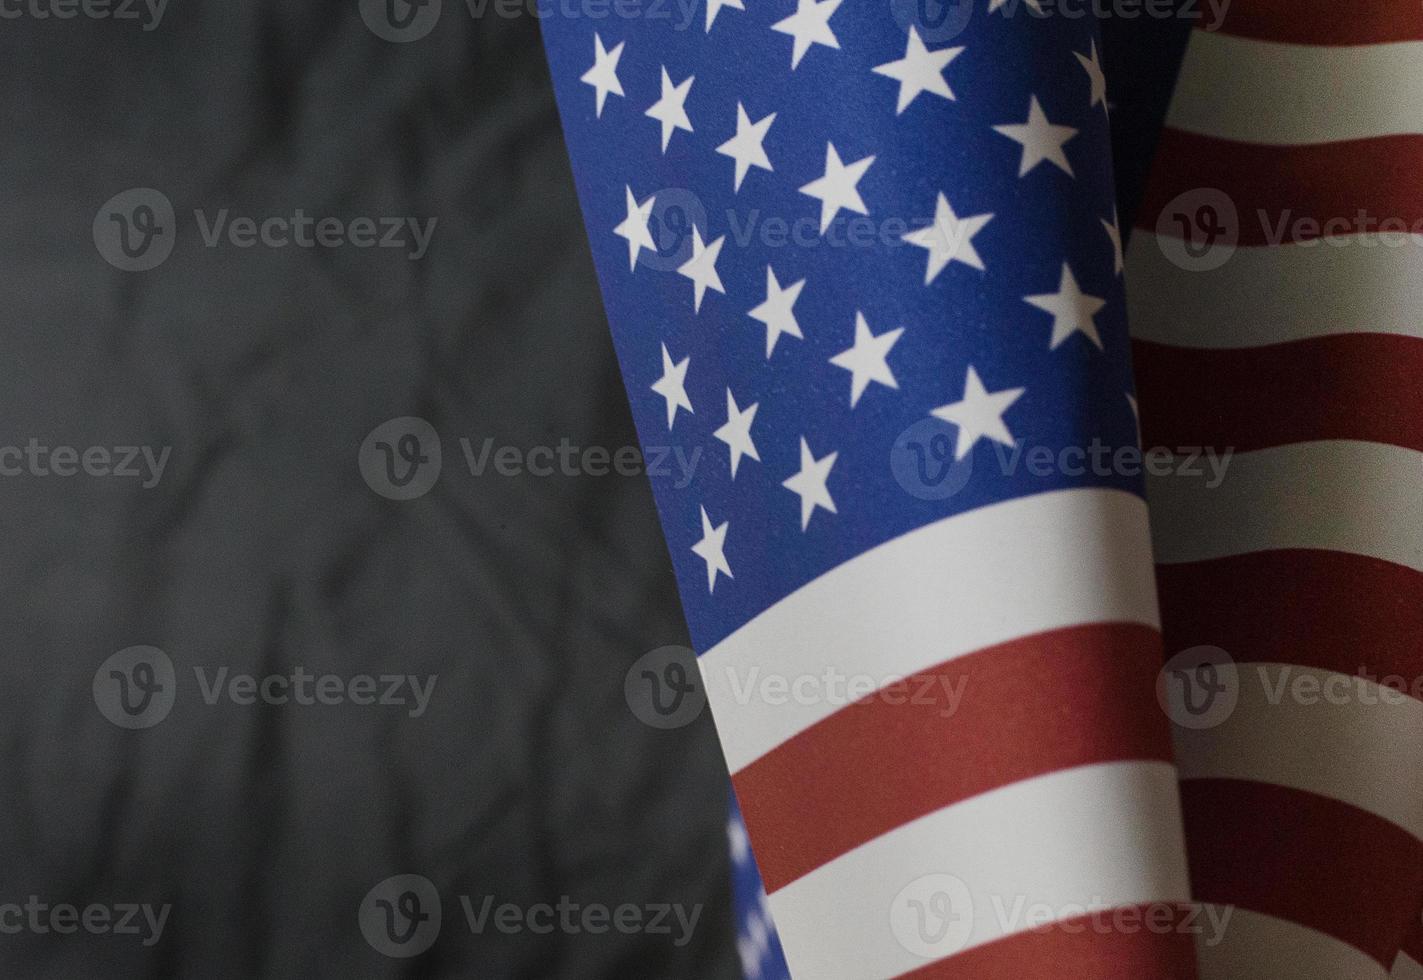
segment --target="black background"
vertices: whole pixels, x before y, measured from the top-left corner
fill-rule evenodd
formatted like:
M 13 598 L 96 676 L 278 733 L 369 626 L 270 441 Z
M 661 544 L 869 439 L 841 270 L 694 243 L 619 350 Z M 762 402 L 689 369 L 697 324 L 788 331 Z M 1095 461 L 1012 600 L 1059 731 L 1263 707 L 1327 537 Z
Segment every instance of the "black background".
M 450 0 L 436 29 L 417 43 L 394 45 L 368 31 L 353 3 L 172 2 L 156 30 L 117 20 L 0 19 L 0 259 L 0 444 L 172 447 L 162 482 L 148 490 L 129 478 L 0 477 L 4 653 L 0 775 L 0 902 L 173 904 L 165 933 L 152 949 L 119 935 L 0 934 L 0 977 L 734 977 L 726 881 L 724 772 L 708 718 L 664 732 L 638 722 L 623 699 L 623 674 L 640 655 L 686 635 L 644 477 L 471 477 L 457 442 L 622 447 L 636 444 L 593 278 L 534 17 L 471 16 Z M 429 712 L 416 719 L 399 707 L 204 704 L 192 668 L 287 674 L 300 664 L 310 672 L 438 675 Z M 457 895 L 506 902 L 703 904 L 692 942 L 678 949 L 667 936 L 471 934 L 459 917 Z M 414 262 L 401 250 L 205 247 L 193 214 L 437 217 L 430 253 Z M 384 958 L 362 940 L 355 910 L 378 880 L 405 872 L 429 877 L 444 897 L 446 924 L 431 952 L 410 961 Z M 178 667 L 178 699 L 168 718 L 147 731 L 121 731 L 97 711 L 90 684 L 104 658 L 135 643 L 161 647 Z M 403 503 L 374 494 L 357 471 L 357 449 L 375 425 L 404 414 L 428 419 L 443 439 L 445 470 L 428 495 Z M 161 190 L 177 209 L 177 249 L 158 269 L 121 273 L 99 255 L 90 226 L 105 200 L 133 186 Z

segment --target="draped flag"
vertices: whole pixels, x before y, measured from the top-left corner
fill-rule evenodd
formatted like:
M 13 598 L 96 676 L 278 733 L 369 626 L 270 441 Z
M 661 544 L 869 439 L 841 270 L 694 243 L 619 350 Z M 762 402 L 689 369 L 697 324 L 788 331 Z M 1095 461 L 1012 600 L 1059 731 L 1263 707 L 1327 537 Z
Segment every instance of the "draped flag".
M 1193 699 L 1176 730 L 1187 837 L 1195 898 L 1235 912 L 1220 944 L 1200 946 L 1202 980 L 1302 977 L 1343 980 L 1423 977 L 1418 926 L 1423 897 L 1423 322 L 1423 201 L 1418 166 L 1423 145 L 1423 7 L 1390 0 L 1366 6 L 1237 0 L 1219 32 L 1193 31 L 1129 251 L 1130 313 L 1146 443 L 1235 450 L 1229 478 L 1213 489 L 1200 480 L 1153 476 L 1148 486 L 1170 675 Z
M 1195 975 L 1186 861 L 1169 724 L 1155 697 L 1162 652 L 1138 439 L 1099 35 L 1093 18 L 1029 17 L 1019 3 L 1002 11 L 854 0 L 708 0 L 693 19 L 626 0 L 598 19 L 551 12 L 542 26 L 580 198 L 630 402 L 644 445 L 702 448 L 702 464 L 684 485 L 653 484 L 709 700 L 791 972 L 803 977 L 1184 978 Z

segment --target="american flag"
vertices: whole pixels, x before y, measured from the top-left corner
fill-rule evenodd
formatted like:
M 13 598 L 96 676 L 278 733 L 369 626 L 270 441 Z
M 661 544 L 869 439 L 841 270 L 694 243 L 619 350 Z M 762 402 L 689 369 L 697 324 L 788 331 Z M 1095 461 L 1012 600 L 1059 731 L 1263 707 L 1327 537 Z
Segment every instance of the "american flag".
M 1093 17 L 1046 16 L 1034 0 L 941 6 L 896 0 L 704 0 L 694 11 L 627 0 L 598 17 L 551 14 L 544 36 L 604 302 L 642 442 L 704 450 L 691 480 L 653 486 L 705 685 L 766 892 L 743 891 L 742 956 L 748 975 L 777 976 L 768 907 L 792 974 L 805 977 L 1196 978 L 1231 978 L 1383 976 L 1423 904 L 1416 828 L 1423 819 L 1418 702 L 1311 712 L 1301 699 L 1265 700 L 1252 665 L 1291 666 L 1299 674 L 1419 671 L 1420 586 L 1418 251 L 1270 246 L 1221 202 L 1328 215 L 1377 188 L 1380 213 L 1406 208 L 1418 99 L 1356 117 L 1342 110 L 1328 80 L 1346 79 L 1366 96 L 1417 88 L 1418 47 L 1383 44 L 1418 35 L 1418 21 L 1350 13 L 1346 48 L 1321 47 L 1339 13 L 1253 1 L 1237 32 L 1193 37 L 1129 258 L 1117 212 L 1100 33 Z M 1149 520 L 1131 355 L 1137 356 L 1146 444 L 1161 447 Z M 1240 453 L 1228 480 L 1190 467 L 1191 447 Z M 1197 726 L 1197 695 L 1214 706 L 1226 684 L 1232 713 Z M 744 872 L 750 848 L 731 817 L 733 855 Z M 1129 336 L 1123 268 L 1131 265 L 1135 337 Z
M 748 833 L 733 794 L 727 826 L 728 846 L 731 863 L 732 892 L 737 952 L 744 980 L 789 980 L 789 970 L 769 906 L 769 902 L 751 848 Z
M 1149 491 L 1167 650 L 1215 647 L 1232 657 L 1231 713 L 1217 725 L 1178 729 L 1176 744 L 1195 898 L 1235 910 L 1225 943 L 1200 949 L 1202 977 L 1411 978 L 1423 977 L 1418 926 L 1423 897 L 1423 689 L 1423 353 L 1423 200 L 1418 172 L 1423 135 L 1423 7 L 1389 0 L 1365 6 L 1240 0 L 1217 32 L 1192 32 L 1128 255 L 1132 332 L 1145 438 L 1151 444 L 1236 447 L 1230 478 L 1212 492 L 1179 480 L 1152 480 Z

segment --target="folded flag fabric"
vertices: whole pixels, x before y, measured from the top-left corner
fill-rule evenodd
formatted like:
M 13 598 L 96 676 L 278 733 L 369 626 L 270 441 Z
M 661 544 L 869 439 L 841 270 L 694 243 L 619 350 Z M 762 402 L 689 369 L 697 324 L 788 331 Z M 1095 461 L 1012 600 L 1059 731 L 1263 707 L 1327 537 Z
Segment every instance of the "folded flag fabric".
M 1310 977 L 1339 980 L 1421 976 L 1416 938 L 1423 884 L 1423 467 L 1423 201 L 1416 169 L 1423 151 L 1423 6 L 1389 1 L 1349 10 L 1319 1 L 1237 0 L 1219 31 L 1192 32 L 1129 250 L 1128 281 L 1143 427 L 1147 444 L 1235 454 L 1226 480 L 1150 477 L 1149 495 L 1170 680 L 1192 701 L 1175 738 L 1195 899 L 1233 914 L 1218 943 L 1200 943 L 1201 978 Z
M 1404 938 L 1399 953 L 1394 962 L 1393 969 L 1390 975 L 1393 980 L 1423 980 L 1423 912 L 1410 925 Z
M 1170 729 L 1154 695 L 1162 651 L 1139 452 L 1099 34 L 1093 19 L 1012 17 L 947 7 L 932 18 L 917 4 L 814 0 L 746 5 L 714 0 L 693 23 L 647 17 L 545 18 L 545 41 L 604 300 L 642 442 L 703 449 L 702 464 L 684 485 L 653 484 L 709 699 L 791 972 L 806 977 L 970 976 L 1189 977 L 1195 972 L 1191 935 L 1180 928 L 1116 928 L 1114 921 L 1176 920 L 1190 897 Z
M 750 844 L 747 830 L 733 795 L 727 824 L 728 846 L 731 861 L 733 902 L 737 951 L 744 980 L 789 980 L 789 970 Z

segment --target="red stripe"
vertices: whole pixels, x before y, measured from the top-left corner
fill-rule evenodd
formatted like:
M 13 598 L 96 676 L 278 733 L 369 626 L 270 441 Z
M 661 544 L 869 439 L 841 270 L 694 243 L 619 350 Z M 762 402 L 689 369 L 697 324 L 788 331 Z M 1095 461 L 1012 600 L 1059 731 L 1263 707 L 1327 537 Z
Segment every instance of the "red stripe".
M 1238 244 L 1245 246 L 1272 244 L 1271 240 L 1308 241 L 1322 236 L 1326 222 L 1345 222 L 1326 229 L 1336 236 L 1370 230 L 1355 220 L 1361 209 L 1376 222 L 1401 219 L 1409 230 L 1423 226 L 1423 188 L 1416 176 L 1423 167 L 1423 135 L 1399 135 L 1304 146 L 1265 146 L 1194 134 L 1167 127 L 1162 132 L 1148 188 L 1136 219 L 1136 227 L 1184 238 L 1176 219 L 1181 206 L 1166 207 L 1180 194 L 1206 187 L 1226 192 L 1237 209 Z M 1184 208 L 1188 222 L 1194 221 L 1198 212 Z M 1299 225 L 1301 218 L 1315 221 L 1315 227 Z M 1158 217 L 1165 214 L 1165 222 L 1158 230 Z
M 1219 28 L 1221 33 L 1275 42 L 1329 46 L 1344 46 L 1419 40 L 1423 38 L 1423 6 L 1413 0 L 1371 0 L 1366 4 L 1342 5 L 1335 0 L 1233 0 Z M 1204 24 L 1212 23 L 1208 5 L 1202 0 Z
M 1403 940 L 1401 950 L 1416 962 L 1423 963 L 1423 915 L 1415 914 L 1411 920 Z
M 1313 338 L 1275 345 L 1237 349 L 1194 349 L 1137 340 L 1132 343 L 1145 446 L 1205 446 L 1245 451 L 1314 440 L 1345 439 L 1379 442 L 1423 452 L 1423 339 L 1398 335 L 1364 333 Z
M 1082 978 L 1092 980 L 1196 980 L 1196 962 L 1189 913 L 1179 908 L 1170 922 L 1158 917 L 1160 907 L 1134 907 L 1122 910 L 1125 916 L 1139 908 L 1138 918 L 1113 919 L 1115 911 L 1100 916 L 1071 919 L 1036 930 L 1014 934 L 902 975 L 913 980 L 1031 980 L 1035 978 Z
M 909 821 L 975 795 L 1031 777 L 1086 764 L 1125 760 L 1172 761 L 1169 730 L 1155 702 L 1154 683 L 1161 661 L 1160 635 L 1152 628 L 1130 624 L 1108 624 L 1056 630 L 1016 640 L 955 659 L 845 707 L 742 769 L 733 779 L 768 892 L 773 892 L 838 856 Z M 926 746 L 946 747 L 948 763 L 927 761 Z M 952 710 L 948 690 L 962 693 Z
M 1283 663 L 1352 675 L 1365 668 L 1376 681 L 1391 676 L 1403 679 L 1410 694 L 1419 695 L 1423 673 L 1423 573 L 1384 560 L 1341 552 L 1302 549 L 1266 551 L 1191 563 L 1157 565 L 1157 577 L 1168 652 L 1204 645 L 1219 646 L 1241 662 Z
M 1193 890 L 1197 901 L 1234 905 L 1305 926 L 1358 948 L 1386 968 L 1392 965 L 1408 920 L 1423 898 L 1423 845 L 1397 825 L 1352 806 L 1307 792 L 1255 782 L 1217 779 L 1187 779 L 1181 786 Z

